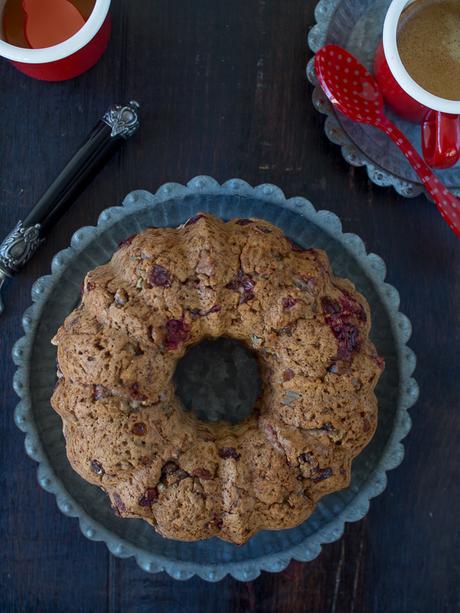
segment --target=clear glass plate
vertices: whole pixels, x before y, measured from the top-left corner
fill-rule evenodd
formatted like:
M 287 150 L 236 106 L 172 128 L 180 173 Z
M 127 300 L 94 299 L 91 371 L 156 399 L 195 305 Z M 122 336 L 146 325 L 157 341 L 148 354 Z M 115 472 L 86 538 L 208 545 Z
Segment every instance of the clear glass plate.
M 341 146 L 343 156 L 352 166 L 366 166 L 369 178 L 376 184 L 382 186 L 392 185 L 399 194 L 408 197 L 413 197 L 424 191 L 419 179 L 401 152 L 387 136 L 376 128 L 354 122 L 335 111 L 317 83 L 312 58 L 308 64 L 307 71 L 308 78 L 315 87 L 313 94 L 313 104 L 318 111 L 327 115 L 325 126 L 325 133 L 332 142 Z M 309 32 L 308 43 L 312 51 L 316 52 L 324 45 L 330 43 L 340 45 L 355 55 L 372 73 L 375 52 L 382 35 L 384 18 L 391 0 L 320 0 L 315 9 L 316 24 Z M 387 115 L 406 135 L 421 153 L 420 127 L 400 118 L 388 108 Z M 437 175 L 452 192 L 460 196 L 460 161 L 453 168 L 436 171 Z

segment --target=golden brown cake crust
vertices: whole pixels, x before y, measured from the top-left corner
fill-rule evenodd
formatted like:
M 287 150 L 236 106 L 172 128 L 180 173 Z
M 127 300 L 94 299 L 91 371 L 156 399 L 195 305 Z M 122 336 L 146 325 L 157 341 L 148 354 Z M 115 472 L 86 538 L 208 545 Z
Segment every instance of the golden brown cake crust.
M 182 540 L 206 539 L 214 535 L 234 543 L 243 543 L 259 530 L 294 527 L 309 517 L 319 497 L 348 486 L 351 461 L 371 439 L 376 426 L 377 406 L 374 390 L 384 364 L 369 339 L 370 314 L 367 302 L 348 281 L 333 276 L 326 253 L 315 249 L 303 250 L 286 238 L 280 230 L 266 221 L 237 219 L 226 223 L 209 215 L 199 214 L 177 229 L 148 229 L 124 242 L 109 263 L 88 273 L 83 286 L 82 304 L 69 315 L 53 341 L 58 347 L 59 380 L 52 398 L 52 406 L 63 418 L 68 457 L 75 470 L 88 481 L 106 490 L 118 515 L 143 518 L 165 537 Z M 222 335 L 242 341 L 259 357 L 264 392 L 249 418 L 236 425 L 206 423 L 183 411 L 171 383 L 177 362 L 192 344 Z

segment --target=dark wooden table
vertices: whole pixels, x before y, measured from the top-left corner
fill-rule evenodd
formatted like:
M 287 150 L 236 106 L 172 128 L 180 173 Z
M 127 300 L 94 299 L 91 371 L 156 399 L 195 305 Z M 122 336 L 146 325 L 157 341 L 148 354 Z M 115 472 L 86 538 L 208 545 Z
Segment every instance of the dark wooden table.
M 434 613 L 460 610 L 459 470 L 460 412 L 460 244 L 425 197 L 408 200 L 370 183 L 363 169 L 351 169 L 323 133 L 323 118 L 312 109 L 310 87 L 305 83 L 306 33 L 314 21 L 315 0 L 115 0 L 113 8 L 113 37 L 109 50 L 95 69 L 78 79 L 60 84 L 39 83 L 24 77 L 5 62 L 0 62 L 0 236 L 25 214 L 109 103 L 136 98 L 143 102 L 143 125 L 137 139 L 106 167 L 59 224 L 22 276 L 6 289 L 8 310 L 0 322 L 0 611 L 86 612 L 101 611 L 209 612 L 232 613 L 237 611 Z M 414 423 L 402 466 L 389 474 L 387 490 L 373 502 L 365 520 L 347 526 L 343 539 L 324 548 L 319 558 L 308 564 L 292 563 L 283 574 L 266 574 L 246 585 L 229 578 L 217 584 L 208 584 L 196 578 L 180 584 L 163 574 L 150 576 L 139 569 L 133 560 L 122 561 L 110 556 L 105 546 L 83 538 L 76 521 L 62 516 L 52 497 L 37 486 L 36 467 L 23 451 L 23 436 L 12 423 L 16 398 L 11 385 L 14 368 L 9 354 L 13 343 L 21 334 L 21 313 L 30 303 L 30 286 L 35 279 L 49 271 L 52 254 L 66 246 L 75 229 L 94 223 L 100 210 L 117 203 L 132 188 L 155 189 L 166 180 L 184 182 L 198 174 L 209 174 L 220 180 L 239 176 L 254 184 L 272 181 L 291 195 L 305 195 L 319 207 L 337 212 L 347 230 L 361 235 L 370 250 L 382 255 L 388 265 L 388 280 L 400 290 L 403 309 L 415 325 L 411 344 L 420 361 L 416 373 L 422 397 L 412 412 Z

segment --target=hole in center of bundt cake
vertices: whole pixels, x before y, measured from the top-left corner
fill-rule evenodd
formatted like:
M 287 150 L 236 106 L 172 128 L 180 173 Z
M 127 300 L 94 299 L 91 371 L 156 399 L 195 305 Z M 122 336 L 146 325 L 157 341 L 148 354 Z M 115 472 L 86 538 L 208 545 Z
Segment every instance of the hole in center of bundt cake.
M 185 356 L 178 363 L 174 377 L 177 392 L 186 410 L 191 411 L 199 418 L 206 421 L 225 421 L 235 424 L 249 416 L 261 391 L 261 383 L 258 362 L 252 353 L 240 342 L 227 338 L 220 338 L 216 340 L 207 340 L 189 349 Z

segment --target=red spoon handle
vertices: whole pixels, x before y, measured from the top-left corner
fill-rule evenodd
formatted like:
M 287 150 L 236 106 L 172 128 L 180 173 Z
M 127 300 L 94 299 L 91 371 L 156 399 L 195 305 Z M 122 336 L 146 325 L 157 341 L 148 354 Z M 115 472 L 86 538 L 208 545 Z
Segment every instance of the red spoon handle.
M 425 188 L 429 193 L 433 199 L 441 215 L 458 237 L 460 237 L 460 200 L 450 193 L 429 167 L 410 142 L 400 130 L 390 121 L 385 117 L 375 124 L 390 137 L 400 149 L 407 159 L 421 180 Z

